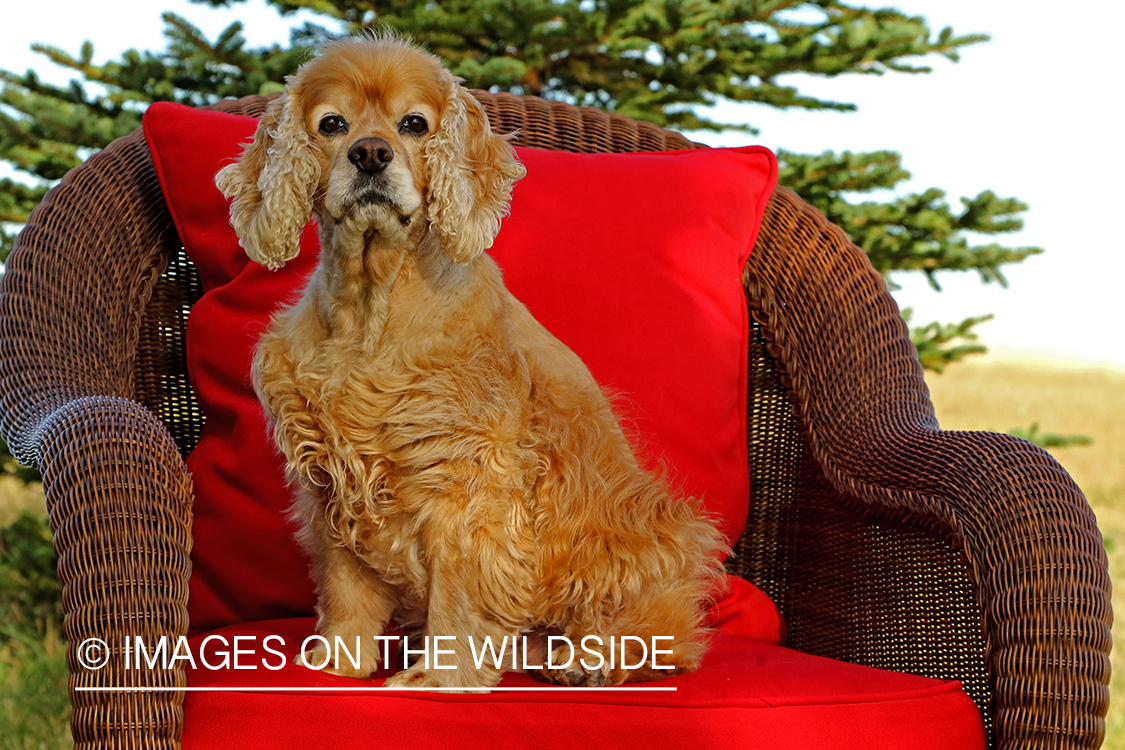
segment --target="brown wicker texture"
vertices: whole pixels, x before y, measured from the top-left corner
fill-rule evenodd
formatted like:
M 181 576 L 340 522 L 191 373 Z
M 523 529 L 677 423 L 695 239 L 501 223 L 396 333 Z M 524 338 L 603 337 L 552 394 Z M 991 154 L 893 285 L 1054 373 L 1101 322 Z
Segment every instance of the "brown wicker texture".
M 752 492 L 748 526 L 729 568 L 766 589 L 787 616 L 790 646 L 812 653 L 925 675 L 961 679 L 983 712 L 994 748 L 1097 748 L 1102 738 L 1108 691 L 1111 609 L 1106 557 L 1094 518 L 1079 489 L 1048 453 L 1007 435 L 940 432 L 907 330 L 879 275 L 845 235 L 787 189 L 779 188 L 770 202 L 760 237 L 743 277 L 753 324 L 749 348 L 749 443 Z M 183 693 L 98 693 L 79 690 L 100 685 L 183 686 L 184 671 L 81 669 L 78 648 L 90 636 L 120 644 L 127 634 L 153 638 L 186 633 L 192 486 L 182 459 L 196 445 L 203 420 L 184 367 L 184 319 L 200 292 L 198 277 L 175 236 L 143 138 L 138 132 L 114 143 L 64 178 L 33 214 L 0 281 L 0 430 L 19 459 L 41 466 L 60 559 L 75 741 L 80 748 L 179 747 Z M 599 111 L 526 97 L 476 92 L 499 132 L 517 131 L 523 145 L 575 151 L 655 150 L 695 146 L 678 134 Z M 268 99 L 253 97 L 217 105 L 223 110 L 259 116 Z

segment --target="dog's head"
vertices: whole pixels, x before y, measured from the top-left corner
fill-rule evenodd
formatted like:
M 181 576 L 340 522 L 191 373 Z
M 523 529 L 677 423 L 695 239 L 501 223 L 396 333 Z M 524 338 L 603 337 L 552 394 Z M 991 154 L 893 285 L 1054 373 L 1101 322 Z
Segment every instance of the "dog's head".
M 508 141 L 492 133 L 483 108 L 436 58 L 393 36 L 330 41 L 288 81 L 284 95 L 273 101 L 239 160 L 218 172 L 216 185 L 232 201 L 231 222 L 250 258 L 274 269 L 299 253 L 299 236 L 313 210 L 325 221 L 359 221 L 391 241 L 401 240 L 421 220 L 435 233 L 444 251 L 456 262 L 468 262 L 490 246 L 507 211 L 512 184 L 525 174 Z

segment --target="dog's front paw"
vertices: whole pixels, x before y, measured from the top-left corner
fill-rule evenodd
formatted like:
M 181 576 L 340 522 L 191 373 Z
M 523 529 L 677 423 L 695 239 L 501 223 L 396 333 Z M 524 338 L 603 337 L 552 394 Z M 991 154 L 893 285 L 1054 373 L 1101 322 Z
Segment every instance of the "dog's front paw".
M 416 689 L 420 688 L 435 689 L 445 692 L 456 693 L 488 693 L 490 685 L 459 684 L 458 680 L 452 678 L 445 672 L 436 672 L 420 668 L 412 667 L 387 679 L 384 684 L 384 688 L 395 689 Z
M 375 669 L 356 668 L 346 659 L 335 663 L 332 657 L 326 650 L 314 648 L 294 656 L 293 661 L 295 665 L 340 676 L 363 679 L 369 679 L 374 675 Z
M 315 670 L 322 670 L 329 665 L 330 657 L 326 650 L 322 649 L 313 649 L 296 654 L 293 658 L 293 664 Z
M 609 685 L 609 672 L 605 669 L 588 670 L 576 664 L 561 668 L 551 669 L 544 667 L 538 673 L 543 680 L 552 684 L 575 687 L 603 687 Z
M 583 664 L 579 659 L 574 658 L 573 649 L 567 651 L 565 647 L 558 647 L 552 654 L 547 665 L 536 671 L 531 675 L 552 684 L 575 687 L 603 687 L 609 685 L 611 681 L 611 672 L 604 658 L 599 666 L 592 669 Z

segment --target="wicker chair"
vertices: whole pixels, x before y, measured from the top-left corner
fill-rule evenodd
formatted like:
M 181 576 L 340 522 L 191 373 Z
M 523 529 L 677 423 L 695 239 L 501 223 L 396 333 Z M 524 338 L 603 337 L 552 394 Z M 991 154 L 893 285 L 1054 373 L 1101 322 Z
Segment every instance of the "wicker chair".
M 893 670 L 961 680 L 983 713 L 993 747 L 1097 747 L 1102 739 L 1108 692 L 1111 609 L 1106 557 L 1093 515 L 1077 486 L 1047 453 L 1004 434 L 940 432 L 915 352 L 894 302 L 861 250 L 789 189 L 777 188 L 743 278 L 752 323 L 749 346 L 751 505 L 747 526 L 728 567 L 770 593 L 785 615 L 790 648 Z M 113 142 L 53 189 L 26 225 L 0 284 L 0 428 L 19 459 L 42 469 L 63 586 L 74 739 L 79 747 L 177 747 L 182 727 L 182 692 L 98 693 L 81 689 L 111 684 L 184 686 L 184 671 L 119 674 L 78 669 L 78 645 L 101 633 L 185 634 L 192 525 L 192 482 L 183 460 L 199 438 L 203 419 L 184 368 L 186 313 L 201 293 L 198 277 L 180 245 L 140 132 Z M 498 132 L 519 131 L 522 145 L 574 151 L 654 150 L 695 146 L 680 135 L 618 116 L 534 98 L 476 92 Z M 267 99 L 252 97 L 216 106 L 223 111 L 259 115 Z

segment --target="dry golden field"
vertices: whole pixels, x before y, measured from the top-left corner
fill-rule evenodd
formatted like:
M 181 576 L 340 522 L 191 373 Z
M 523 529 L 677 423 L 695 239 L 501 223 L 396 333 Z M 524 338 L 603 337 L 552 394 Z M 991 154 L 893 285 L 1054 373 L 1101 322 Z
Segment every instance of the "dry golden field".
M 944 376 L 928 372 L 927 379 L 942 429 L 1008 431 L 1038 423 L 1042 432 L 1085 435 L 1094 439 L 1092 445 L 1048 449 L 1082 488 L 1094 510 L 1106 541 L 1111 579 L 1114 583 L 1113 606 L 1118 616 L 1113 628 L 1111 698 L 1104 749 L 1125 750 L 1125 599 L 1117 583 L 1125 571 L 1125 372 L 1100 369 L 1040 364 L 988 357 L 951 367 Z
M 46 517 L 45 501 L 41 485 L 26 485 L 11 476 L 0 476 L 0 528 L 8 526 L 24 509 L 31 510 Z

